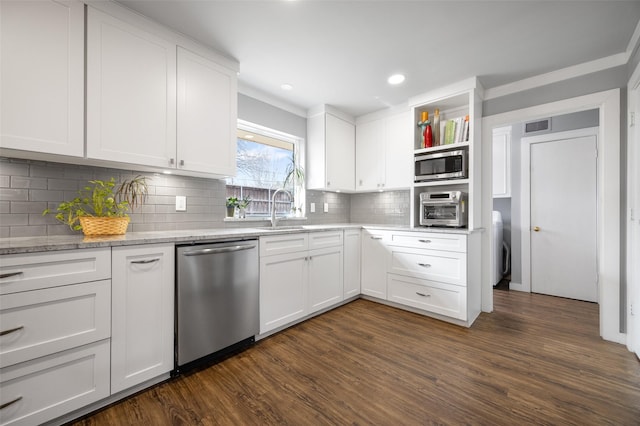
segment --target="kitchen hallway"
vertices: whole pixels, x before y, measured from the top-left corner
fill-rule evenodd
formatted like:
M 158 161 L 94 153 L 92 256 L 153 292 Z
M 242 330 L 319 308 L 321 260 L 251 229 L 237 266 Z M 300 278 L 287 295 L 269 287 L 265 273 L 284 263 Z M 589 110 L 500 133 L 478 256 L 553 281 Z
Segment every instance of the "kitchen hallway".
M 241 354 L 208 368 L 161 384 L 79 421 L 74 425 L 161 425 L 370 424 L 385 425 L 452 424 L 520 425 L 525 424 L 640 425 L 640 361 L 623 346 L 603 341 L 598 334 L 598 304 L 514 291 L 494 290 L 494 313 L 481 315 L 470 329 L 464 328 L 362 299 L 355 301 L 265 339 Z

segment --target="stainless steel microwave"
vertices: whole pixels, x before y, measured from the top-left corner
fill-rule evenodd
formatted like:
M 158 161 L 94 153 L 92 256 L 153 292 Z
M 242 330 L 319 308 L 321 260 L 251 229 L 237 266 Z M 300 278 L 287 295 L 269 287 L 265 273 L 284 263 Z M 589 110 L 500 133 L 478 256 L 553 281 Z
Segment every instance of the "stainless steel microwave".
M 467 159 L 468 153 L 466 149 L 448 151 L 415 155 L 415 182 L 420 182 L 436 180 L 457 179 L 463 179 L 468 177 L 468 163 Z

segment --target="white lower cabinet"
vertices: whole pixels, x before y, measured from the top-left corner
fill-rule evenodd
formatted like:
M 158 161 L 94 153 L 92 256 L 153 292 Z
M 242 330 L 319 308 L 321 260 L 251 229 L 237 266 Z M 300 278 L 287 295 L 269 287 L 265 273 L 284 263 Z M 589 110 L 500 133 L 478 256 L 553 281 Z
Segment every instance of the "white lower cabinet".
M 4 406 L 0 411 L 0 425 L 31 425 L 40 424 L 78 409 L 109 396 L 109 338 L 101 341 L 0 369 L 0 403 Z
M 345 299 L 359 295 L 361 291 L 361 275 L 360 271 L 361 267 L 361 230 L 359 229 L 344 230 L 344 297 Z
M 112 252 L 112 309 L 111 390 L 113 394 L 168 372 L 173 369 L 174 331 L 174 244 L 165 245 L 146 245 L 122 247 L 113 247 Z
M 309 314 L 333 305 L 343 300 L 344 296 L 343 277 L 343 245 L 324 249 L 310 250 L 308 254 L 308 286 Z
M 366 229 L 362 231 L 362 252 L 361 275 L 361 293 L 370 296 L 382 299 L 386 299 L 387 295 L 387 287 L 386 276 L 388 268 L 388 250 L 385 242 L 389 237 L 389 232 Z
M 264 333 L 306 316 L 307 283 L 306 285 L 307 269 L 306 252 L 301 252 L 263 257 L 261 250 L 260 265 L 260 333 Z
M 109 396 L 110 391 L 111 279 L 110 248 L 7 255 L 0 257 L 0 295 L 0 407 L 0 425 L 24 425 L 41 424 Z
M 479 233 L 467 235 L 455 233 L 417 232 L 365 229 L 363 233 L 362 246 L 362 294 L 421 310 L 426 314 L 434 314 L 437 318 L 450 321 L 460 325 L 470 326 L 480 312 L 480 277 L 479 262 L 470 262 L 469 258 L 479 258 Z
M 317 311 L 338 303 L 344 299 L 343 276 L 343 231 L 328 231 L 315 233 L 299 233 L 264 237 L 260 237 L 260 334 L 265 333 L 291 323 Z
M 462 320 L 466 320 L 466 288 L 461 286 L 452 285 L 446 284 L 393 274 L 388 274 L 388 300 L 416 308 L 446 316 Z

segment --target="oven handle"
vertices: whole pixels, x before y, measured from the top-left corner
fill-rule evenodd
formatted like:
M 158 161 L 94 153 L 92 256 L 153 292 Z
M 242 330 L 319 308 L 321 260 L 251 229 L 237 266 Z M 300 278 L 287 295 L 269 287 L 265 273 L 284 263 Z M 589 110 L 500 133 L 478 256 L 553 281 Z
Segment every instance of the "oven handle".
M 215 254 L 226 253 L 252 249 L 256 248 L 256 245 L 236 245 L 238 246 L 233 246 L 218 248 L 208 248 L 204 249 L 185 252 L 182 254 L 185 256 L 193 256 Z

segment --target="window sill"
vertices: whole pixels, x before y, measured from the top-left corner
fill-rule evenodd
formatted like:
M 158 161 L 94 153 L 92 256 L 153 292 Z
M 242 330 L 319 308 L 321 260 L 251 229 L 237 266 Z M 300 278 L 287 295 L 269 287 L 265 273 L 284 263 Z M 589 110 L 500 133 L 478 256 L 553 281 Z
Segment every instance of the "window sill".
M 243 218 L 229 217 L 225 217 L 223 222 L 270 222 L 270 217 L 251 217 Z M 306 221 L 308 217 L 279 217 L 277 218 L 280 223 L 284 222 L 297 221 Z

